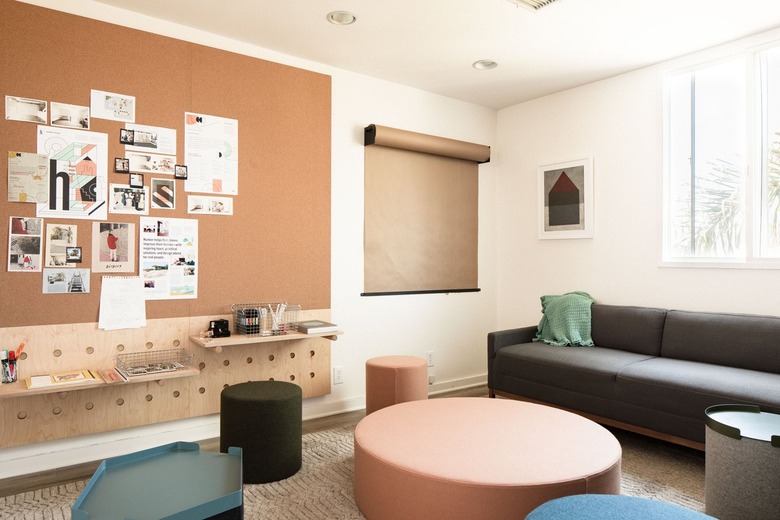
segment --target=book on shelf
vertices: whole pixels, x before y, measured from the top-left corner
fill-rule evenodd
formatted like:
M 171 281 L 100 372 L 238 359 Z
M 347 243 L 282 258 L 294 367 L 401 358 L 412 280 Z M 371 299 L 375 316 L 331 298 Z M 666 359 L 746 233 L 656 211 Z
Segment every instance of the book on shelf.
M 27 388 L 40 388 L 62 386 L 66 386 L 71 384 L 86 383 L 101 383 L 103 380 L 88 369 L 60 373 L 31 376 L 26 379 Z
M 306 334 L 314 334 L 319 333 L 334 332 L 338 331 L 338 326 L 334 324 L 320 320 L 306 320 L 304 321 L 295 322 L 297 331 Z
M 101 370 L 97 371 L 97 373 L 103 381 L 107 384 L 123 383 L 127 381 L 125 377 L 121 372 L 114 368 L 108 368 L 110 369 Z

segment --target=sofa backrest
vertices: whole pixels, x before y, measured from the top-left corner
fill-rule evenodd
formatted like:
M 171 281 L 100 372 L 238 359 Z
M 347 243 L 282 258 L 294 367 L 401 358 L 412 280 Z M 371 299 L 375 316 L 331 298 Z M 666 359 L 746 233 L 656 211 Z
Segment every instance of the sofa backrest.
M 594 303 L 591 307 L 592 337 L 594 344 L 599 347 L 623 350 L 641 354 L 659 356 L 661 351 L 661 343 L 667 310 L 658 308 L 598 304 Z
M 663 338 L 661 355 L 665 357 L 775 373 L 780 373 L 780 317 L 738 314 L 694 312 L 670 310 L 667 315 Z

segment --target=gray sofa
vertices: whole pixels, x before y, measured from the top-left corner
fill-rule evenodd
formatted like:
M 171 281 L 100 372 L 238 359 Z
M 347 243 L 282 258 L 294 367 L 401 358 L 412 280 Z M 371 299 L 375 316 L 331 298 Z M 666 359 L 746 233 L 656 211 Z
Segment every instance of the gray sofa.
M 539 402 L 576 412 L 600 422 L 699 449 L 704 449 L 706 407 L 718 404 L 733 403 L 758 405 L 762 411 L 780 413 L 780 317 L 680 311 L 655 308 L 595 304 L 591 306 L 592 337 L 595 347 L 555 346 L 533 341 L 537 326 L 488 333 L 488 385 L 491 397 L 499 396 Z

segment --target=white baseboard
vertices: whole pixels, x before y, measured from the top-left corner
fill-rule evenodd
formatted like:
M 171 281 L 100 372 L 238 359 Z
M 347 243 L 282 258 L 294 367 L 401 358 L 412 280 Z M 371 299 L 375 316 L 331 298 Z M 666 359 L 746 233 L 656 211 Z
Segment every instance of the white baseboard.
M 0 449 L 0 480 L 8 478 L 49 471 L 59 468 L 102 460 L 178 441 L 195 442 L 219 437 L 219 413 L 205 416 L 59 440 Z M 303 413 L 304 420 L 328 416 L 363 409 L 365 405 L 365 395 L 333 402 L 318 403 L 316 398 L 309 404 L 304 400 Z M 485 384 L 487 376 L 483 375 L 429 385 L 431 395 Z

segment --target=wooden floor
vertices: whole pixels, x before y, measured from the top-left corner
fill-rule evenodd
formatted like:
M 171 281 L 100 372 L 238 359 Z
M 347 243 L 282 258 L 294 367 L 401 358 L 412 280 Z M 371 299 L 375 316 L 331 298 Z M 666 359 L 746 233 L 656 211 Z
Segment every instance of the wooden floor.
M 91 462 L 28 475 L 0 480 L 0 496 L 8 496 L 71 482 L 89 479 L 95 471 L 101 461 Z M 330 416 L 307 420 L 303 421 L 302 429 L 304 434 L 316 432 L 344 426 L 355 426 L 365 415 L 364 409 Z M 485 385 L 446 392 L 430 396 L 431 398 L 454 397 L 488 397 L 488 391 Z M 219 437 L 199 442 L 202 450 L 219 451 Z

